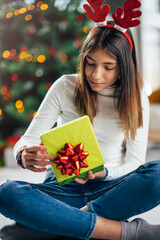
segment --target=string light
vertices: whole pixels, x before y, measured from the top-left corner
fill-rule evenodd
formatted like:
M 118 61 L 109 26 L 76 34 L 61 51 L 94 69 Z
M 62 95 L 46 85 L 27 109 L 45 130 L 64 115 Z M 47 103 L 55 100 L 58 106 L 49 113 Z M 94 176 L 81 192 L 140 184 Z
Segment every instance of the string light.
M 60 61 L 64 63 L 67 62 L 68 58 L 68 56 L 64 54 L 63 54 L 59 56 Z
M 37 77 L 42 77 L 43 75 L 43 70 L 41 69 L 37 69 L 35 74 L 36 74 Z
M 30 21 L 32 19 L 32 15 L 30 14 L 29 14 L 25 16 L 25 20 L 28 21 Z
M 2 109 L 0 109 L 0 116 L 1 116 L 3 112 L 2 113 Z
M 6 14 L 6 18 L 9 19 L 13 17 L 13 15 L 18 16 L 18 15 L 26 13 L 27 11 L 31 11 L 35 9 L 35 7 L 37 7 L 41 9 L 42 11 L 47 10 L 49 6 L 47 6 L 49 5 L 41 1 L 40 1 L 35 4 L 31 4 L 26 8 L 27 7 L 23 7 L 19 9 L 14 10 L 13 12 L 9 12 Z M 32 19 L 32 15 L 31 14 L 27 14 L 25 17 L 26 22 L 27 21 L 30 21 Z M 79 21 L 83 21 L 79 18 L 81 17 L 78 17 Z
M 12 93 L 8 92 L 3 96 L 3 99 L 7 101 L 8 100 L 11 98 L 11 94 Z
M 2 95 L 5 95 L 7 93 L 8 89 L 8 85 L 3 85 L 0 92 L 1 92 Z
M 40 63 L 41 63 L 45 62 L 46 58 L 44 55 L 40 55 L 37 57 L 37 61 Z
M 33 117 L 35 117 L 37 113 L 38 112 L 34 112 L 33 115 Z
M 77 21 L 83 21 L 84 20 L 84 16 L 83 15 L 79 15 L 77 16 L 76 17 Z
M 11 96 L 11 94 L 8 90 L 8 85 L 6 84 L 4 84 L 0 90 L 0 92 L 3 96 L 3 100 L 9 100 Z
M 48 89 L 49 91 L 49 89 L 52 85 L 52 83 L 47 83 L 45 87 L 47 91 Z
M 11 81 L 13 81 L 13 82 L 18 80 L 18 74 L 15 73 L 11 75 Z
M 74 44 L 78 47 L 80 47 L 82 44 L 83 43 L 82 40 L 78 39 L 76 40 L 75 40 Z
M 42 7 L 40 6 L 44 4 L 44 3 L 40 1 L 38 2 L 37 2 L 36 6 L 38 7 Z
M 20 14 L 24 14 L 27 10 L 26 8 L 22 8 L 19 10 Z
M 26 61 L 30 62 L 31 60 L 32 62 L 33 56 L 31 54 L 27 54 L 26 59 Z
M 56 49 L 54 47 L 50 47 L 48 50 L 48 53 L 50 56 L 54 56 L 56 53 Z
M 88 33 L 88 29 L 86 25 L 83 29 L 84 33 L 88 34 L 86 33 Z
M 18 108 L 17 111 L 20 113 L 24 112 L 25 109 L 24 106 L 22 108 Z
M 9 19 L 13 17 L 13 13 L 11 12 L 9 12 L 6 14 L 6 18 Z
M 28 54 L 27 55 L 28 49 L 25 45 L 24 47 L 22 47 L 20 51 L 21 51 L 19 55 L 19 59 L 22 59 L 28 61 L 26 62 L 31 62 L 31 61 L 35 62 L 39 61 L 37 62 L 42 63 L 46 61 L 46 59 L 45 55 L 38 55 L 40 56 L 36 55 Z M 17 50 L 16 49 L 13 49 L 9 50 L 5 50 L 2 55 L 3 55 L 4 58 L 11 60 L 13 59 L 14 60 L 18 60 L 18 56 L 16 56 L 17 52 Z
M 27 52 L 28 50 L 29 49 L 25 46 L 21 48 L 21 52 Z
M 21 52 L 19 55 L 20 60 L 21 59 L 25 59 L 27 57 L 27 53 L 25 52 Z
M 15 104 L 16 108 L 18 109 L 22 109 L 23 107 L 23 102 L 21 100 L 17 100 Z
M 21 100 L 17 100 L 15 103 L 15 105 L 17 109 L 18 112 L 21 113 L 25 110 L 25 108 L 22 101 Z
M 35 9 L 35 5 L 32 4 L 28 6 L 28 10 L 31 11 Z
M 48 4 L 42 4 L 40 7 L 41 10 L 45 10 L 48 9 Z
M 18 9 L 17 8 L 14 12 L 14 15 L 17 16 L 20 14 L 20 10 Z
M 26 13 L 27 11 L 31 11 L 35 9 L 35 7 L 37 7 L 41 9 L 43 11 L 48 9 L 48 4 L 45 3 L 41 1 L 40 1 L 35 4 L 31 4 L 26 8 L 27 7 L 23 7 L 19 9 L 14 10 L 13 12 L 9 12 L 6 14 L 6 18 L 9 19 L 13 17 L 13 13 L 15 16 L 19 16 L 18 15 Z M 25 17 L 26 22 L 27 21 L 30 21 L 32 19 L 32 15 L 31 14 L 27 14 Z M 80 19 L 79 21 L 81 21 Z
M 3 57 L 6 58 L 8 58 L 10 55 L 10 51 L 6 50 L 3 52 Z

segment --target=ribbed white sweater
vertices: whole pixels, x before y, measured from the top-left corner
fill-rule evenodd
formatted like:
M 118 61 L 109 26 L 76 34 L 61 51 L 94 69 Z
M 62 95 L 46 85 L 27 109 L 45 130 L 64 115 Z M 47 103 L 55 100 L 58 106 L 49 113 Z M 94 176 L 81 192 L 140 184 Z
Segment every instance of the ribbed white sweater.
M 139 128 L 137 131 L 136 137 L 134 141 L 131 140 L 127 145 L 127 150 L 125 156 L 122 152 L 122 146 L 124 138 L 124 134 L 122 130 L 118 113 L 115 108 L 114 101 L 112 95 L 115 88 L 111 87 L 98 93 L 98 113 L 94 120 L 94 131 L 98 141 L 105 160 L 105 167 L 108 169 L 109 173 L 108 179 L 116 178 L 133 170 L 145 162 L 148 135 L 149 115 L 149 105 L 148 98 L 142 90 L 143 123 L 143 128 Z M 14 148 L 14 157 L 22 146 L 26 145 L 28 146 L 40 144 L 40 134 L 52 128 L 57 121 L 59 126 L 60 125 L 80 117 L 74 104 L 73 97 L 78 75 L 74 74 L 75 75 L 65 75 L 58 79 L 52 86 L 47 93 L 36 114 L 25 133 L 17 143 Z

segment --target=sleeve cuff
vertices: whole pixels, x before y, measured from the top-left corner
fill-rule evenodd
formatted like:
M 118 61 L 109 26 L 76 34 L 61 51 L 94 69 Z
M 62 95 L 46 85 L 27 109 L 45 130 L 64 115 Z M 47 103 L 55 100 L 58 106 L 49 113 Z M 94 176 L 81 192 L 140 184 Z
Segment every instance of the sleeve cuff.
M 16 158 L 18 167 L 19 165 L 20 167 L 25 169 L 25 168 L 22 162 L 22 157 L 21 159 L 22 154 L 25 149 L 25 147 L 24 147 L 17 153 Z

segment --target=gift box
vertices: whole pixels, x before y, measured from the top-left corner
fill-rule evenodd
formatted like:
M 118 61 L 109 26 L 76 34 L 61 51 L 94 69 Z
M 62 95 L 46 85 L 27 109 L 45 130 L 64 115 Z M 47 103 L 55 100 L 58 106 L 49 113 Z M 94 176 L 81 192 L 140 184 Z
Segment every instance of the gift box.
M 47 153 L 53 155 L 54 157 L 52 168 L 59 184 L 59 185 L 63 185 L 73 181 L 75 177 L 82 178 L 87 177 L 89 169 L 94 173 L 104 170 L 104 164 L 105 162 L 95 135 L 90 121 L 88 116 L 84 116 L 69 122 L 61 126 L 53 128 L 50 130 L 40 135 L 43 145 L 48 146 Z

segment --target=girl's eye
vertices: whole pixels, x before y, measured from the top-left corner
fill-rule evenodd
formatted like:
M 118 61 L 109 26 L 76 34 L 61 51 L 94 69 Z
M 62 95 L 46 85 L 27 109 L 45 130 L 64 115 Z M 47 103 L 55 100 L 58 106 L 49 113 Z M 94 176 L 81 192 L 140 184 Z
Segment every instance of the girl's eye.
M 87 65 L 92 67 L 95 66 L 97 65 L 94 63 L 92 63 L 87 60 L 86 61 Z M 109 67 L 105 66 L 105 68 L 107 71 L 111 71 L 112 70 L 116 68 L 114 67 Z
M 95 66 L 95 64 L 93 63 L 91 63 L 87 61 L 85 62 L 90 66 Z
M 114 69 L 115 68 L 111 68 L 105 67 L 106 70 L 110 71 Z

